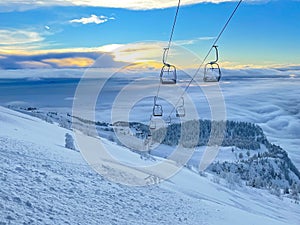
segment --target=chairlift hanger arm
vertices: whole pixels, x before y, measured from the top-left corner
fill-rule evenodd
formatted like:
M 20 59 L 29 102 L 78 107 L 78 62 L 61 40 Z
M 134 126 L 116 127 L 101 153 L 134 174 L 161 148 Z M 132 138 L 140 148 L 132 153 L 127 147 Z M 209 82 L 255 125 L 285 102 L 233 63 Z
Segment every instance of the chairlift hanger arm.
M 214 50 L 215 48 L 216 59 L 215 60 L 210 62 L 209 64 L 216 64 L 218 62 L 219 58 L 218 46 L 214 45 L 213 46 Z
M 163 60 L 163 64 L 169 67 L 170 67 L 170 63 L 169 65 L 166 61 L 167 61 L 168 51 L 169 53 L 169 48 L 164 48 L 163 58 L 162 62 Z
M 157 105 L 157 102 L 156 104 L 157 100 L 157 96 L 155 96 L 154 99 L 154 105 Z

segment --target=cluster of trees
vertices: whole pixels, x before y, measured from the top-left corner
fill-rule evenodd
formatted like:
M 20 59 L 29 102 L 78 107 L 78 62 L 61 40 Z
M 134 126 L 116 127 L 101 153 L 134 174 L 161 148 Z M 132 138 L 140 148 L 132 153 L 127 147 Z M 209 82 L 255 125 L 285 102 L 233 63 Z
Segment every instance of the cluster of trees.
M 225 179 L 228 180 L 228 183 L 232 183 L 232 177 L 235 177 L 235 182 L 244 181 L 246 185 L 256 188 L 268 189 L 272 193 L 277 195 L 286 194 L 298 200 L 300 192 L 300 173 L 289 158 L 286 152 L 278 146 L 268 143 L 266 146 L 268 151 L 256 154 L 249 158 L 233 162 L 216 162 L 210 165 L 208 170 Z
M 209 170 L 218 176 L 226 179 L 230 185 L 239 184 L 243 181 L 246 185 L 257 188 L 269 189 L 273 193 L 277 195 L 282 193 L 290 195 L 294 198 L 299 198 L 300 188 L 300 173 L 288 156 L 288 154 L 279 146 L 270 143 L 265 136 L 262 129 L 257 125 L 246 122 L 198 120 L 200 121 L 190 121 L 180 124 L 172 124 L 166 128 L 157 129 L 153 134 L 153 140 L 167 145 L 174 146 L 180 144 L 185 147 L 204 146 L 217 144 L 221 146 L 235 146 L 240 149 L 245 150 L 245 155 L 241 151 L 236 162 L 217 162 L 210 165 Z M 249 150 L 259 150 L 263 144 L 268 151 L 262 152 L 258 152 L 251 156 Z
M 265 142 L 267 140 L 264 134 L 262 129 L 257 125 L 251 123 L 245 122 L 226 121 L 226 129 L 225 136 L 223 141 L 222 146 L 235 146 L 242 149 L 253 150 L 261 149 L 260 148 L 260 144 Z
M 166 128 L 162 128 L 157 130 L 153 133 L 153 140 L 157 142 L 161 142 L 166 145 L 175 146 L 181 143 L 184 147 L 203 146 L 213 145 L 230 146 L 235 146 L 242 149 L 252 150 L 256 150 L 260 148 L 260 144 L 265 142 L 266 138 L 261 128 L 257 125 L 245 122 L 225 121 L 194 120 L 192 121 L 188 121 L 181 124 L 172 124 Z

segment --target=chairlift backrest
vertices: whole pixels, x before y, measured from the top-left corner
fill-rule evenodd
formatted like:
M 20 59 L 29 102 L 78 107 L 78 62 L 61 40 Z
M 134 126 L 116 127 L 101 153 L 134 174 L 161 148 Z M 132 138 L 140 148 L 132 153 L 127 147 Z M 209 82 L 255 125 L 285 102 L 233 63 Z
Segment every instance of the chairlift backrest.
M 162 116 L 163 114 L 163 110 L 161 105 L 157 104 L 157 96 L 155 96 L 154 99 L 153 113 L 152 115 L 156 117 L 158 116 Z
M 164 65 L 161 70 L 160 76 L 160 80 L 162 84 L 176 84 L 177 82 L 177 74 L 176 67 L 172 65 L 168 64 L 164 64 Z
M 204 75 L 203 80 L 206 82 L 219 82 L 222 74 L 219 66 L 217 63 L 207 63 L 204 70 Z

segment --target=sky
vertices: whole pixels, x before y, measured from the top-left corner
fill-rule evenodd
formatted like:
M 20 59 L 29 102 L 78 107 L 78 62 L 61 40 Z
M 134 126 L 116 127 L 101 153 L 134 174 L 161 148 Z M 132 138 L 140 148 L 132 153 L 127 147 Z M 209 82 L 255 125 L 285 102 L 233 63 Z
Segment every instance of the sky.
M 127 63 L 134 63 L 147 60 L 158 61 L 152 65 L 159 67 L 163 51 L 169 39 L 178 0 L 109 0 L 67 0 L 63 1 L 57 0 L 24 1 L 20 0 L 0 0 L 0 70 L 59 68 L 85 68 L 90 66 L 108 68 L 118 67 Z M 300 28 L 300 0 L 244 0 L 217 44 L 220 52 L 220 65 L 225 68 L 282 68 L 289 67 L 298 68 L 300 64 Z M 236 5 L 238 1 L 230 0 L 181 0 L 181 5 L 178 16 L 170 52 L 172 63 L 184 62 L 186 67 L 197 67 L 199 63 L 205 56 Z M 186 62 L 184 51 L 191 51 L 198 60 Z M 215 58 L 212 53 L 208 59 Z

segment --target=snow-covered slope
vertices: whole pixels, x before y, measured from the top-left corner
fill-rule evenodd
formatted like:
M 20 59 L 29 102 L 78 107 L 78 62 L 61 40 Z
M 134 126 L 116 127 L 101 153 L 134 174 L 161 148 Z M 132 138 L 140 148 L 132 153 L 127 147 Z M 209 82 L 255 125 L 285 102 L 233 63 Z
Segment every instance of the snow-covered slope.
M 191 224 L 226 225 L 231 224 L 298 225 L 300 220 L 300 207 L 289 199 L 281 199 L 264 191 L 237 187 L 234 191 L 229 189 L 225 185 L 212 182 L 210 176 L 204 177 L 194 172 L 184 168 L 175 176 L 159 185 L 143 187 L 129 187 L 109 182 L 90 168 L 82 158 L 79 152 L 70 150 L 65 148 L 65 134 L 71 132 L 58 126 L 24 114 L 0 107 L 0 224 L 157 224 Z M 136 155 L 127 149 L 106 141 L 105 144 L 116 150 L 123 151 L 126 157 L 136 157 Z

